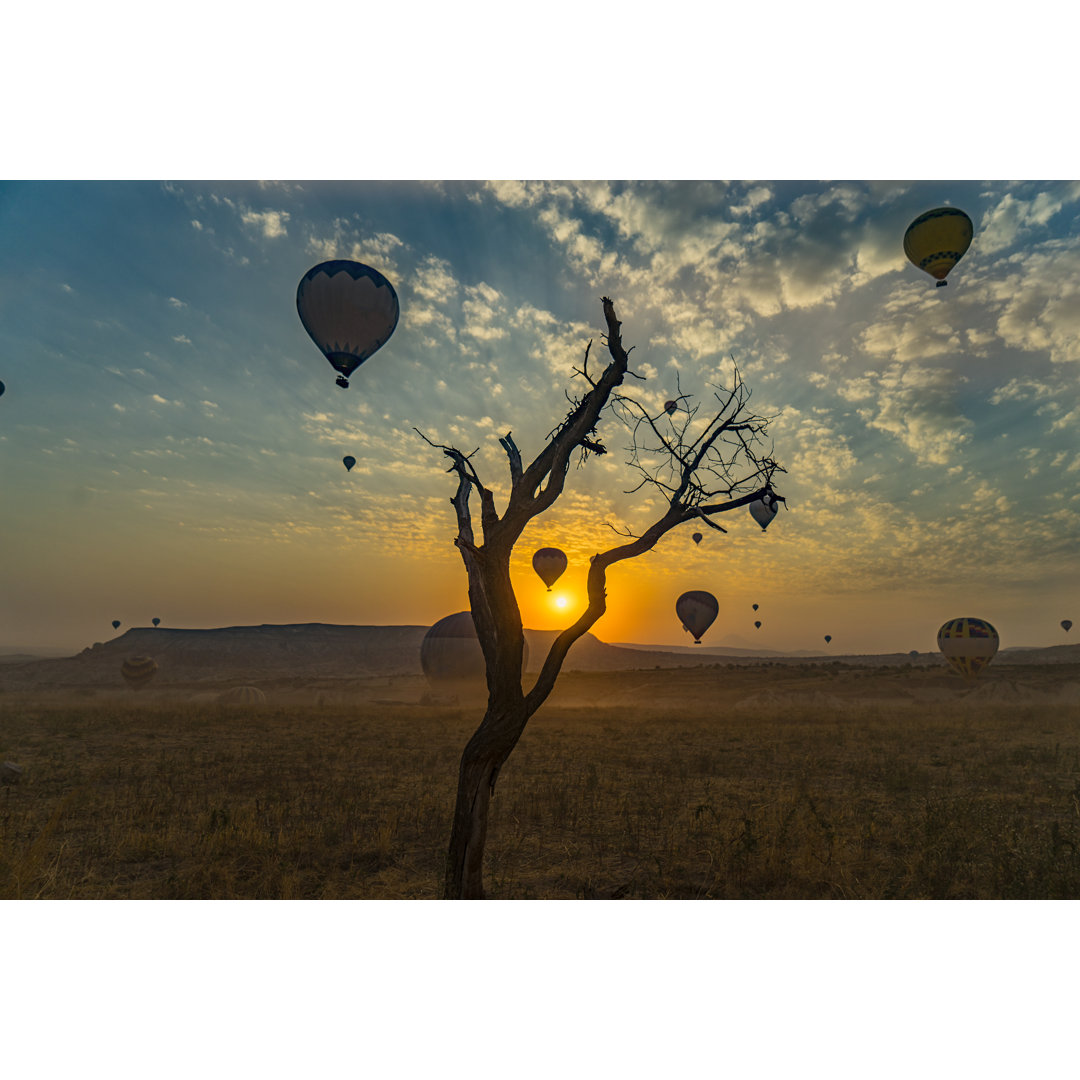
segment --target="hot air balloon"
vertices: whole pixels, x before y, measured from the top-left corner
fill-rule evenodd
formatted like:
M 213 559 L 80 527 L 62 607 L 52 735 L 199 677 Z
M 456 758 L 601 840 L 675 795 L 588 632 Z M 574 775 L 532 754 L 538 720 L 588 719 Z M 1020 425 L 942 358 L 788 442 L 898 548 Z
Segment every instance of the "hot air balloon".
M 906 256 L 917 267 L 937 279 L 937 287 L 945 286 L 947 275 L 969 248 L 973 235 L 973 224 L 967 213 L 952 207 L 941 207 L 922 214 L 908 226 L 904 236 L 903 245 Z
M 699 545 L 704 536 L 700 533 L 696 532 L 692 534 L 692 539 L 695 545 Z
M 153 658 L 141 656 L 125 659 L 121 666 L 121 675 L 134 690 L 141 689 L 152 679 L 157 670 L 157 664 Z
M 678 599 L 675 606 L 677 615 L 685 629 L 693 635 L 696 644 L 700 644 L 700 638 L 716 619 L 719 608 L 717 599 L 711 594 L 705 591 L 694 590 L 684 593 Z
M 823 637 L 827 645 L 828 644 L 832 641 L 832 636 L 827 634 Z
M 919 656 L 919 650 L 911 650 L 909 653 L 909 657 L 913 658 L 913 659 Z
M 5 386 L 3 382 L 1 380 L 0 383 L 0 396 L 2 396 L 5 390 Z
M 998 650 L 999 638 L 996 629 L 989 623 L 982 619 L 966 617 L 949 620 L 939 630 L 937 638 L 939 649 L 953 668 L 969 681 L 974 679 L 991 661 Z
M 556 548 L 542 548 L 535 552 L 532 559 L 533 568 L 547 586 L 547 591 L 551 591 L 551 587 L 567 568 L 567 557 L 562 551 Z
M 754 622 L 755 628 L 760 629 L 761 625 L 762 625 L 761 621 L 756 621 Z
M 672 415 L 676 411 L 678 406 L 676 401 L 672 400 L 667 400 L 664 405 L 664 410 L 668 415 Z
M 752 608 L 755 612 L 759 609 L 759 605 L 757 603 L 753 603 L 755 604 L 752 604 Z
M 118 629 L 121 624 L 120 620 L 113 620 L 111 625 L 114 629 Z
M 335 383 L 343 388 L 349 387 L 348 376 L 389 339 L 397 324 L 400 310 L 397 296 L 391 283 L 378 271 L 361 263 L 345 260 L 332 260 L 315 265 L 302 277 L 297 290 L 297 310 L 302 323 L 313 340 L 339 375 Z
M 233 687 L 219 694 L 216 700 L 220 703 L 232 706 L 258 706 L 266 703 L 266 694 L 260 689 L 250 685 Z
M 754 519 L 761 527 L 764 532 L 777 513 L 778 503 L 775 498 L 768 500 L 761 498 L 749 504 L 749 510 Z
M 156 617 L 152 619 L 152 623 L 155 628 L 159 625 L 161 620 L 157 617 Z
M 481 688 L 485 685 L 486 671 L 483 654 L 476 632 L 471 612 L 465 611 L 445 617 L 434 624 L 425 635 L 421 643 L 421 667 L 429 683 L 435 689 L 454 685 Z M 524 642 L 522 665 L 523 671 L 528 661 L 528 644 Z
M 1071 620 L 1067 619 L 1062 620 L 1060 624 L 1065 631 L 1068 632 L 1073 624 Z
M 356 463 L 356 458 L 350 455 L 346 455 L 342 460 L 345 466 L 347 471 L 351 471 Z

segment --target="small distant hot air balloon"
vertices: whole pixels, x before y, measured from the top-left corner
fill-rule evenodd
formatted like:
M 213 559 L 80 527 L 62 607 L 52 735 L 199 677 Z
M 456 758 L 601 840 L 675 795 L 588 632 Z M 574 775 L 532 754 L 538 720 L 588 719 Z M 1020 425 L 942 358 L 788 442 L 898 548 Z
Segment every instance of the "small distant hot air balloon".
M 547 586 L 547 591 L 551 591 L 551 586 L 555 583 L 565 570 L 567 566 L 567 556 L 558 548 L 542 548 L 535 552 L 532 559 L 533 568 Z
M 948 620 L 939 630 L 937 638 L 939 649 L 953 668 L 969 681 L 974 679 L 991 661 L 998 650 L 999 638 L 997 631 L 989 622 L 977 618 L 965 617 Z
M 909 653 L 909 657 L 914 659 L 919 656 L 919 650 L 911 650 Z
M 126 659 L 121 666 L 121 675 L 133 689 L 138 690 L 145 686 L 153 677 L 157 670 L 157 664 L 153 658 L 141 656 Z
M 827 634 L 823 637 L 827 645 L 828 644 L 832 641 L 832 636 Z
M 952 207 L 941 207 L 922 214 L 909 225 L 904 236 L 903 245 L 905 254 L 914 265 L 937 279 L 937 287 L 945 286 L 948 274 L 969 248 L 973 235 L 973 224 L 967 213 Z
M 759 609 L 759 605 L 757 603 L 753 603 L 755 604 L 752 604 L 752 608 L 755 612 Z
M 1065 631 L 1068 632 L 1073 624 L 1071 620 L 1067 619 L 1062 620 L 1060 624 Z
M 778 501 L 774 498 L 768 501 L 763 497 L 749 504 L 749 509 L 753 518 L 761 526 L 763 533 L 777 513 Z
M 298 285 L 296 301 L 299 318 L 312 339 L 339 375 L 335 383 L 344 389 L 349 386 L 348 377 L 390 338 L 398 322 L 400 310 L 397 295 L 391 283 L 378 271 L 367 265 L 347 260 L 331 260 L 317 265 L 308 270 Z
M 342 460 L 348 472 L 356 465 L 356 458 L 350 455 L 346 455 Z
M 705 591 L 696 590 L 683 593 L 676 602 L 676 613 L 685 629 L 693 635 L 696 644 L 700 644 L 700 638 L 716 619 L 719 608 L 717 599 L 711 594 Z
M 1 380 L 0 382 L 0 396 L 2 396 L 6 388 L 4 384 Z
M 152 623 L 155 628 L 159 625 L 161 620 L 157 617 L 152 618 Z
M 704 536 L 700 533 L 696 532 L 692 534 L 692 539 L 695 545 L 699 545 Z
M 664 411 L 670 416 L 676 411 L 678 406 L 676 401 L 672 400 L 667 400 L 664 405 Z
M 762 625 L 761 621 L 756 621 L 754 622 L 755 628 L 760 629 L 761 625 Z
M 113 620 L 111 625 L 114 629 L 118 629 L 121 624 L 120 620 Z

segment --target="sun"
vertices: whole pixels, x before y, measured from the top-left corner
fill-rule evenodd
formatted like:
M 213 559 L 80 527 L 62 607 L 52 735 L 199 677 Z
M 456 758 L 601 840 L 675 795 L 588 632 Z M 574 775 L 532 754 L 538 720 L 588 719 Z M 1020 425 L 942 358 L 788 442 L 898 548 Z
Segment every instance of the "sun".
M 553 598 L 554 605 L 561 610 L 566 607 L 569 602 L 567 597 L 562 595 L 558 595 Z

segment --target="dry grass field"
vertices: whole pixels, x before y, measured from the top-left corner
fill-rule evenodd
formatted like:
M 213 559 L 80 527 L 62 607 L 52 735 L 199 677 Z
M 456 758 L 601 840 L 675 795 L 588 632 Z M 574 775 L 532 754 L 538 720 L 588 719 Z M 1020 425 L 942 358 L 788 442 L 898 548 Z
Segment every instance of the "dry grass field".
M 983 687 L 998 683 L 1003 693 L 971 692 L 943 669 L 716 668 L 564 676 L 551 703 L 534 718 L 500 778 L 493 805 L 486 874 L 488 896 L 498 899 L 755 899 L 1080 898 L 1080 705 L 1016 690 L 1015 669 L 988 671 Z M 0 760 L 18 763 L 22 779 L 0 787 L 0 897 L 66 899 L 438 898 L 460 751 L 480 717 L 473 705 L 386 704 L 338 699 L 270 700 L 259 708 L 233 708 L 162 690 L 140 694 L 0 694 Z M 1077 672 L 1024 670 L 1025 685 L 1048 689 Z

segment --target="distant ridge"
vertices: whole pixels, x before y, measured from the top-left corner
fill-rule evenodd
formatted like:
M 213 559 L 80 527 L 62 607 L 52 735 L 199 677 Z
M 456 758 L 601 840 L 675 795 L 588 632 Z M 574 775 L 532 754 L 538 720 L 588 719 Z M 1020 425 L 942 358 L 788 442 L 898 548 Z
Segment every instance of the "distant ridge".
M 137 627 L 66 658 L 24 660 L 16 655 L 0 665 L 0 689 L 120 685 L 119 668 L 124 658 L 140 655 L 153 656 L 159 665 L 154 685 L 242 683 L 355 679 L 421 675 L 420 646 L 428 626 L 362 626 L 308 623 L 198 629 Z M 769 653 L 716 646 L 689 647 L 606 644 L 590 633 L 583 636 L 569 651 L 564 671 L 622 671 L 724 664 L 776 663 L 786 665 L 836 662 L 858 666 L 944 665 L 937 652 L 921 652 L 914 662 L 908 653 L 860 654 Z M 1046 648 L 1003 650 L 995 665 L 1080 663 L 1080 643 Z M 559 631 L 525 630 L 530 652 L 530 671 L 537 671 Z

